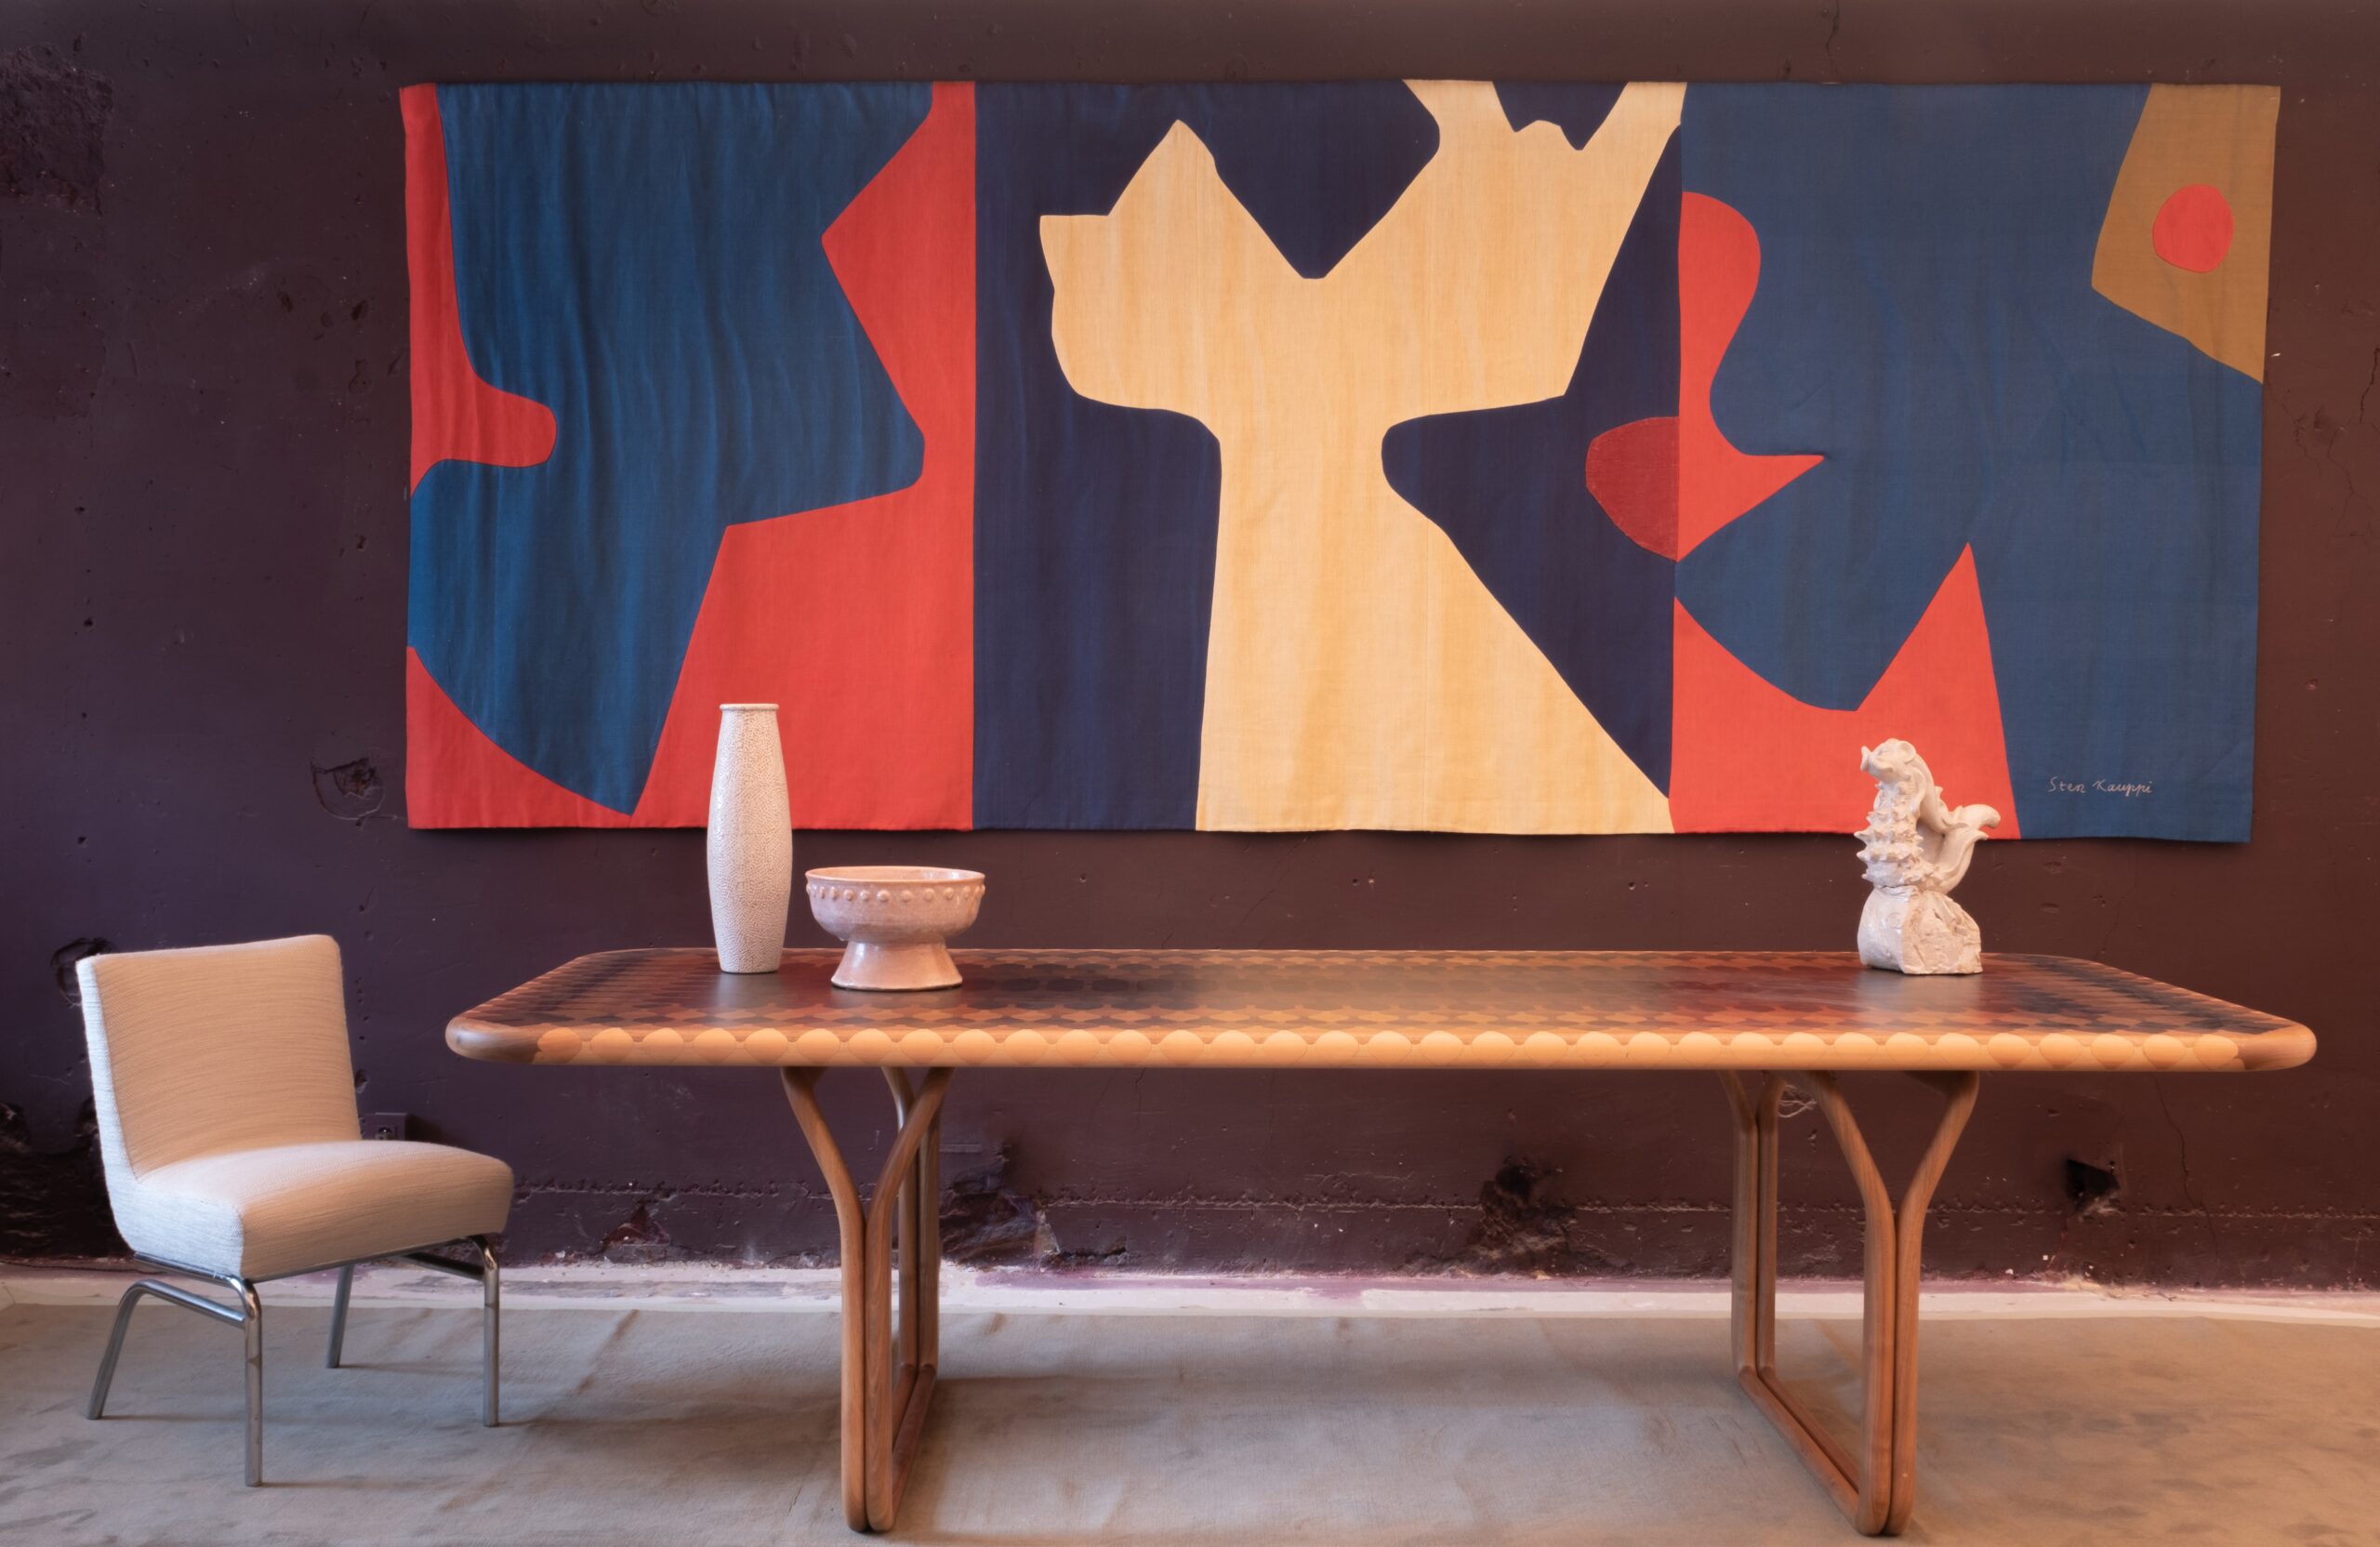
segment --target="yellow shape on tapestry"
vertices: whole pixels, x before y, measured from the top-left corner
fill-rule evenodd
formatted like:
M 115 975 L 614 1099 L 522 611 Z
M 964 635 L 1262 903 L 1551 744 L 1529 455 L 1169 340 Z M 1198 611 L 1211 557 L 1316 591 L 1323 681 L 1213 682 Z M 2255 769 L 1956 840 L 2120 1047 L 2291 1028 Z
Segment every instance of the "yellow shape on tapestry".
M 2277 86 L 2151 86 L 2110 197 L 2095 255 L 2093 288 L 2117 305 L 2188 340 L 2208 355 L 2260 381 L 2263 374 L 2274 143 L 2279 100 Z
M 1614 258 L 1681 116 L 1682 85 L 1630 85 L 1583 149 L 1542 121 L 1514 131 L 1488 83 L 1410 82 L 1439 128 L 1439 149 L 1394 205 L 1324 278 L 1301 277 L 1222 181 L 1210 152 L 1185 125 L 1175 124 L 1105 216 L 1044 217 L 1041 241 L 1054 287 L 1053 343 L 1074 390 L 1104 403 L 1195 416 L 1221 443 L 1221 509 L 1204 705 L 1197 824 L 1202 829 L 1289 830 L 1349 827 L 1514 832 L 1669 831 L 1668 804 L 1479 579 L 1441 529 L 1389 486 L 1380 448 L 1391 427 L 1415 417 L 1540 402 L 1566 390 Z

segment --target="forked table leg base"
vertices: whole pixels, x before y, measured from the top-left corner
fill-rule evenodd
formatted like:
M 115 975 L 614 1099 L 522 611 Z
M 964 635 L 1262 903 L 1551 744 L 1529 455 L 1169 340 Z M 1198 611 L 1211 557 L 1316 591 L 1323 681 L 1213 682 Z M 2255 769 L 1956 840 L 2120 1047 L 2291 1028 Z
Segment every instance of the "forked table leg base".
M 1724 1073 L 1734 1117 L 1736 1154 L 1731 1334 L 1739 1382 L 1864 1535 L 1897 1535 L 1904 1529 L 1914 1503 L 1917 1325 L 1924 1221 L 1929 1201 L 1977 1098 L 1978 1073 L 1911 1075 L 1935 1089 L 1946 1104 L 1939 1122 L 1897 1207 L 1832 1075 L 1816 1071 L 1749 1077 Z M 1778 1103 L 1788 1080 L 1806 1091 L 1819 1105 L 1860 1188 L 1865 1225 L 1861 1423 L 1856 1444 L 1849 1448 L 1821 1428 L 1777 1378 L 1775 1355 Z
M 1737 1149 L 1731 1332 L 1739 1382 L 1864 1534 L 1899 1535 L 1913 1507 L 1917 1318 L 1924 1220 L 1931 1197 L 1976 1101 L 1980 1077 L 1973 1072 L 1914 1075 L 1944 1097 L 1945 1112 L 1897 1207 L 1832 1076 L 1815 1071 L 1754 1077 L 1723 1074 L 1734 1111 Z M 936 1381 L 939 1270 L 939 1117 L 953 1071 L 932 1069 L 914 1091 L 902 1070 L 886 1069 L 901 1128 L 865 1205 L 815 1099 L 820 1069 L 782 1069 L 786 1092 L 836 1204 L 842 1266 L 841 1477 L 846 1521 L 856 1531 L 884 1531 L 893 1525 Z M 1788 1080 L 1806 1090 L 1823 1112 L 1860 1187 L 1865 1222 L 1862 1414 L 1856 1448 L 1828 1434 L 1778 1379 L 1775 1361 L 1778 1105 Z
M 865 1205 L 816 1101 L 819 1068 L 781 1069 L 786 1094 L 834 1199 L 838 1218 L 842 1289 L 840 1443 L 842 1494 L 846 1522 L 855 1531 L 887 1531 L 894 1523 L 935 1382 L 938 1353 L 939 1230 L 939 1117 L 953 1071 L 935 1067 L 914 1091 L 905 1071 L 883 1070 L 893 1095 L 900 1130 Z M 894 1247 L 899 1248 L 896 1318 Z

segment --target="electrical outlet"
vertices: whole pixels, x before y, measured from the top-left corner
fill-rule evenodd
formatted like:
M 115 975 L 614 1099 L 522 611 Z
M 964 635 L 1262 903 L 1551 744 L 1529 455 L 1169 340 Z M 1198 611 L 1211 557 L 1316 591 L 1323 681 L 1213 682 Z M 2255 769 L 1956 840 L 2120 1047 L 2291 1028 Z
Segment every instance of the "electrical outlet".
M 406 1113 L 375 1113 L 365 1115 L 362 1122 L 363 1135 L 367 1140 L 401 1141 L 407 1138 L 410 1119 Z

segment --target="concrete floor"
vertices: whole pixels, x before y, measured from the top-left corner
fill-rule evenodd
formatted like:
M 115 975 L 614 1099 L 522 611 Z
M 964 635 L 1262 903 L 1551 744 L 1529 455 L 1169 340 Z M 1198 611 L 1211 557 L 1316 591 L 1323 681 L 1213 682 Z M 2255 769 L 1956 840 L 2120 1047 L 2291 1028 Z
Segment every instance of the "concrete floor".
M 952 1543 L 1844 1543 L 1858 1540 L 1731 1381 L 1721 1296 L 1624 1289 L 1591 1296 L 1474 1285 L 1455 1292 L 1123 1285 L 1114 1296 L 1078 1283 L 1053 1291 L 958 1289 L 945 1335 L 946 1373 L 895 1540 Z M 322 1368 L 323 1285 L 276 1289 L 268 1318 L 266 1488 L 241 1488 L 237 1333 L 185 1312 L 150 1304 L 138 1314 L 106 1421 L 80 1416 L 109 1316 L 106 1280 L 0 1281 L 0 1541 L 82 1543 L 842 1544 L 835 1456 L 837 1329 L 819 1279 L 744 1280 L 732 1289 L 516 1276 L 506 1324 L 506 1426 L 476 1424 L 477 1329 L 467 1287 L 377 1278 L 350 1325 L 348 1369 Z M 1948 1295 L 1928 1302 L 1916 1543 L 2380 1543 L 2380 1320 L 2368 1301 L 2173 1303 Z M 1841 1293 L 1807 1297 L 1781 1343 L 1811 1403 L 1843 1413 L 1858 1332 Z

